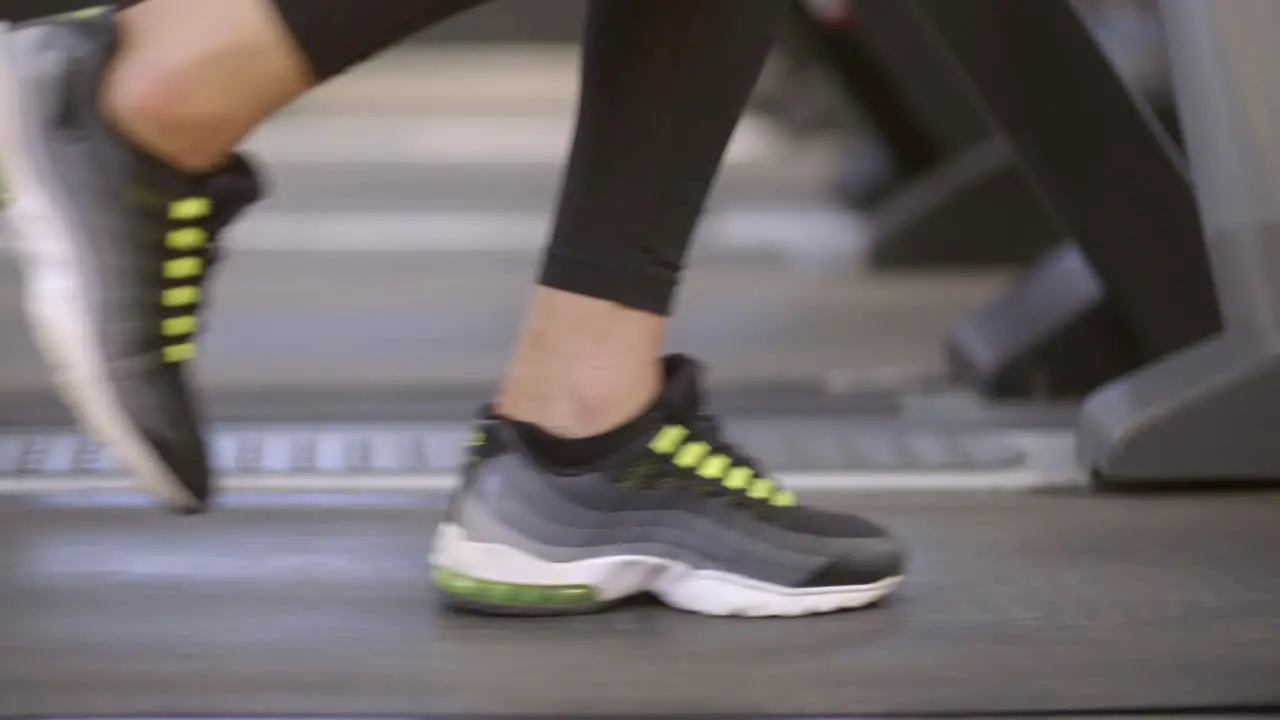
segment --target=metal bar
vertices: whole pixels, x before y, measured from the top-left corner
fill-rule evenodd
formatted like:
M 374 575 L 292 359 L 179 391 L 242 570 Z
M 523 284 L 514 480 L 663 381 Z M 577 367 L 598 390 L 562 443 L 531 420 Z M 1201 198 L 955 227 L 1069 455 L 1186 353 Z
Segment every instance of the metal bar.
M 1170 38 L 1176 92 L 1218 293 L 1229 331 L 1243 333 L 1272 347 L 1280 346 L 1280 161 L 1280 4 L 1272 0 L 1239 0 L 1208 2 L 1201 0 L 1164 0 L 1162 6 Z

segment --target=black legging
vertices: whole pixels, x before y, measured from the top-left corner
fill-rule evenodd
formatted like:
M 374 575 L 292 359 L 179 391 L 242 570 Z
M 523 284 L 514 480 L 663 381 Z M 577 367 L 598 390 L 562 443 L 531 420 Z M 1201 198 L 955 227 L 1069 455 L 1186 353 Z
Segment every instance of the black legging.
M 750 94 L 787 7 L 788 0 L 592 0 L 583 52 L 582 93 L 575 139 L 564 182 L 557 221 L 542 271 L 540 284 L 659 314 L 668 314 L 692 234 L 729 139 Z M 318 78 L 327 79 L 404 39 L 455 14 L 484 3 L 480 0 L 273 0 Z

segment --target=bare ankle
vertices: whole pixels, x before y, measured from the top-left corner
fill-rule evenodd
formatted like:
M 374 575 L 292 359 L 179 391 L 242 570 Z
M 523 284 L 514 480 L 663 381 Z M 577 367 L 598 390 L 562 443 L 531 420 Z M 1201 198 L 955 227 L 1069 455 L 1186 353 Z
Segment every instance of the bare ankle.
M 639 416 L 653 404 L 663 385 L 661 355 L 665 319 L 598 300 L 540 288 L 520 341 L 520 345 L 496 404 L 498 411 L 514 419 L 535 424 L 549 432 L 566 437 L 586 437 L 607 432 Z
M 308 68 L 263 0 L 226 0 L 195 2 L 188 0 L 150 0 L 120 14 L 120 50 L 105 77 L 101 98 L 103 114 L 137 145 L 162 159 L 186 170 L 199 171 L 219 164 L 256 125 L 311 86 Z
M 198 99 L 188 97 L 192 94 L 181 81 L 182 72 L 169 67 L 140 71 L 135 68 L 120 68 L 108 78 L 101 100 L 103 113 L 121 133 L 142 149 L 179 168 L 196 172 L 215 166 L 223 160 L 234 146 L 213 140 L 220 128 L 216 110 Z
M 652 406 L 661 390 L 661 375 L 657 361 L 650 366 L 621 368 L 605 377 L 588 371 L 577 375 L 571 370 L 517 369 L 512 372 L 513 381 L 508 384 L 496 403 L 498 411 L 509 418 L 534 424 L 553 434 L 568 438 L 588 437 L 605 433 L 638 417 Z

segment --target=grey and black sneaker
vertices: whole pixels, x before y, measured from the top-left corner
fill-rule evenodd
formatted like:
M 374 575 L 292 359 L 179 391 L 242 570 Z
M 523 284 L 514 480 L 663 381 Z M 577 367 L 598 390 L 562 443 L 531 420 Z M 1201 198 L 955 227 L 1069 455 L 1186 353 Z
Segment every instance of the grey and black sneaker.
M 0 36 L 0 152 L 12 201 L 8 210 L 24 282 L 24 307 L 33 335 L 63 398 L 86 430 L 106 444 L 141 486 L 159 496 L 172 510 L 201 510 L 210 494 L 210 477 L 198 410 L 189 386 L 188 366 L 196 353 L 195 340 L 219 231 L 260 194 L 257 178 L 247 162 L 238 157 L 216 172 L 193 177 L 142 153 L 115 131 L 98 111 L 98 89 L 118 38 L 111 12 L 89 12 L 7 28 Z
M 632 445 L 590 468 L 555 468 L 539 462 L 522 442 L 518 426 L 493 416 L 479 424 L 460 487 L 435 535 L 430 557 L 434 581 L 450 605 L 498 614 L 570 614 L 597 610 L 633 595 L 651 593 L 670 606 L 703 614 L 759 617 L 808 615 L 866 606 L 891 593 L 900 584 L 904 563 L 902 549 L 882 529 L 862 518 L 798 506 L 795 495 L 770 479 L 762 468 L 723 438 L 714 420 L 701 412 L 696 364 L 685 357 L 667 359 L 667 384 L 662 399 L 644 421 Z

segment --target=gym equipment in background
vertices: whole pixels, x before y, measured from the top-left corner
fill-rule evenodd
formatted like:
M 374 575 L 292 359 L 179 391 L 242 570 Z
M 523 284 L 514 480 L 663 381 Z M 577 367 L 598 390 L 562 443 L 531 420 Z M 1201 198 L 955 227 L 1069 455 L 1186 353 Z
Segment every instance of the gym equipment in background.
M 839 180 L 839 191 L 844 201 L 857 208 L 864 208 L 882 200 L 911 178 L 921 175 L 942 159 L 937 144 L 914 119 L 869 49 L 849 33 L 855 22 L 852 4 L 838 0 L 834 3 L 796 2 L 778 46 L 794 58 L 804 58 L 810 74 L 824 73 L 830 80 L 827 92 L 836 91 L 864 122 L 852 136 L 848 160 Z
M 863 121 L 840 88 L 840 80 L 820 56 L 817 49 L 808 37 L 804 24 L 808 17 L 800 3 L 791 3 L 786 20 L 779 31 L 773 51 L 752 96 L 748 111 L 759 116 L 766 117 L 797 136 L 860 137 L 869 135 Z
M 881 158 L 862 143 L 852 152 L 841 180 L 842 195 L 854 208 L 869 214 L 872 230 L 871 265 L 882 268 L 1027 265 L 1062 236 L 1020 172 L 1007 144 L 996 132 L 950 62 L 909 9 L 898 0 L 856 0 L 850 21 L 837 23 L 808 5 L 795 23 L 818 53 L 834 70 L 850 99 L 860 108 L 883 145 L 894 173 L 881 185 L 866 181 Z
M 986 107 L 1073 242 L 1047 255 L 992 304 L 956 324 L 947 344 L 953 375 L 987 394 L 1001 397 L 1078 398 L 1125 373 L 1213 334 L 1221 326 L 1199 226 L 1194 192 L 1184 170 L 1181 155 L 1145 102 L 1131 91 L 1067 0 L 965 0 L 912 0 L 902 6 L 929 28 Z
M 1082 461 L 1102 484 L 1139 484 L 1181 482 L 1274 482 L 1280 478 L 1280 445 L 1274 435 L 1280 420 L 1280 261 L 1275 249 L 1280 245 L 1280 126 L 1276 125 L 1280 82 L 1280 6 L 1273 0 L 1233 0 L 1229 2 L 1162 0 L 1171 43 L 1177 100 L 1198 197 L 1215 294 L 1223 310 L 1223 331 L 1214 338 L 1164 358 L 1099 390 L 1087 399 L 1082 414 L 1078 439 Z M 1152 264 L 1169 261 L 1158 254 L 1147 259 Z

